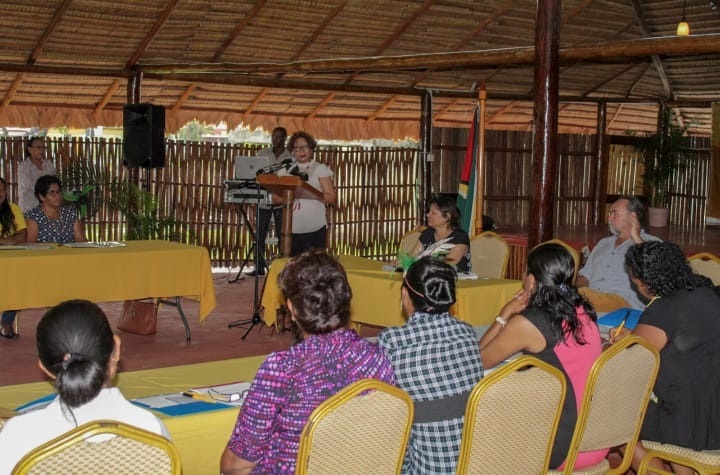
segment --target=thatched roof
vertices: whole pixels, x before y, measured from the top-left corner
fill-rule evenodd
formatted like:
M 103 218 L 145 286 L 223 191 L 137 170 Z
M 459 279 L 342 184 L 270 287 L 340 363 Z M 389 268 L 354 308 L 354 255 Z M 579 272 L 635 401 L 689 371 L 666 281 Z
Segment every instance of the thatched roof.
M 432 91 L 433 123 L 439 127 L 464 127 L 470 121 L 479 86 L 484 85 L 488 93 L 487 128 L 528 130 L 532 128 L 533 54 L 536 2 L 527 0 L 231 0 L 18 0 L 0 4 L 0 126 L 70 126 L 121 125 L 123 104 L 128 102 L 128 79 L 142 71 L 140 100 L 166 106 L 168 131 L 194 118 L 211 122 L 226 121 L 232 127 L 241 122 L 253 126 L 285 125 L 290 131 L 303 128 L 323 138 L 418 137 L 422 93 Z M 716 0 L 688 0 L 685 13 L 693 36 L 682 38 L 673 36 L 684 5 L 681 0 L 564 0 L 560 25 L 560 132 L 595 133 L 598 101 L 607 101 L 607 131 L 612 134 L 654 128 L 659 100 L 671 105 L 694 134 L 710 135 L 710 102 L 720 99 L 720 15 Z

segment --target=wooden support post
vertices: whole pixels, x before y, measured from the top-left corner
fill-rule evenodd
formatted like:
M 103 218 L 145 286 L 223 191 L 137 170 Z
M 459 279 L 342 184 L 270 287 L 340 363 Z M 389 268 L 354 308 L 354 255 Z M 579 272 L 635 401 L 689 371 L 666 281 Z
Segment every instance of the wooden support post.
M 530 249 L 541 242 L 551 239 L 553 230 L 553 212 L 557 163 L 558 98 L 559 86 L 559 67 L 558 56 L 560 5 L 560 0 L 538 0 L 537 8 L 535 44 L 534 108 L 533 162 L 532 168 L 533 190 L 531 205 L 528 245 Z
M 425 91 L 421 100 L 421 119 L 420 130 L 421 152 L 421 184 L 420 197 L 418 205 L 418 214 L 421 218 L 420 222 L 425 223 L 425 204 L 430 197 L 432 190 L 432 128 L 432 96 L 429 91 Z
M 485 117 L 486 111 L 487 91 L 484 85 L 478 90 L 479 112 L 479 123 L 476 140 L 477 148 L 476 156 L 477 158 L 476 162 L 475 199 L 475 213 L 474 234 L 476 235 L 482 232 L 482 220 L 484 205 L 484 182 L 485 160 L 485 132 L 486 122 Z
M 601 101 L 598 105 L 597 117 L 595 167 L 596 175 L 591 184 L 593 188 L 593 197 L 592 220 L 595 225 L 602 224 L 604 219 L 607 191 L 607 185 L 609 158 L 608 142 L 606 133 L 607 113 L 607 103 Z

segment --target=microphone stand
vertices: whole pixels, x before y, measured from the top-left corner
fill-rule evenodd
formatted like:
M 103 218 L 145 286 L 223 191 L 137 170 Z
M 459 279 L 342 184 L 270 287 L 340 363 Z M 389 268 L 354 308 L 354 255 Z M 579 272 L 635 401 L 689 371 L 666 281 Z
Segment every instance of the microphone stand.
M 245 332 L 241 337 L 241 340 L 244 340 L 255 325 L 262 323 L 259 311 L 259 275 L 258 262 L 260 250 L 259 241 L 256 236 L 254 241 L 255 251 L 254 293 L 253 306 L 253 313 L 251 318 L 249 319 L 235 321 L 228 324 L 228 328 L 232 328 L 240 326 L 249 325 Z M 260 217 L 261 188 L 258 185 L 257 190 L 256 223 L 259 223 Z

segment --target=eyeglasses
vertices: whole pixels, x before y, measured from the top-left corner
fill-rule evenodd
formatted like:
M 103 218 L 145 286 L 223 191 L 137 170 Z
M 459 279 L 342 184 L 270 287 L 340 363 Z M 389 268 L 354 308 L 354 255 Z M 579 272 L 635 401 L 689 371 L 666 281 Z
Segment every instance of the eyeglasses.
M 250 390 L 245 390 L 240 393 L 222 393 L 211 388 L 208 391 L 208 395 L 213 399 L 218 401 L 227 402 L 237 402 L 245 399 L 249 391 Z
M 303 145 L 299 146 L 295 146 L 293 147 L 293 151 L 298 152 L 298 151 L 302 151 L 306 149 L 310 149 L 309 145 Z

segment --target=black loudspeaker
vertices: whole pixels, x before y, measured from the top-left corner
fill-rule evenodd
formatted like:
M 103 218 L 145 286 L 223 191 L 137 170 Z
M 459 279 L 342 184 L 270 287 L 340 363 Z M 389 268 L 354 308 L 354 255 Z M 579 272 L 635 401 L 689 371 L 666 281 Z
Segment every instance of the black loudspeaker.
M 126 104 L 123 109 L 123 147 L 124 163 L 126 167 L 131 168 L 141 167 L 146 168 L 162 168 L 165 164 L 165 139 L 164 135 L 165 125 L 165 109 L 161 106 L 147 103 L 143 104 Z

